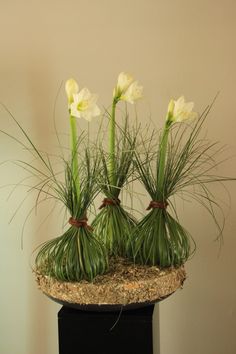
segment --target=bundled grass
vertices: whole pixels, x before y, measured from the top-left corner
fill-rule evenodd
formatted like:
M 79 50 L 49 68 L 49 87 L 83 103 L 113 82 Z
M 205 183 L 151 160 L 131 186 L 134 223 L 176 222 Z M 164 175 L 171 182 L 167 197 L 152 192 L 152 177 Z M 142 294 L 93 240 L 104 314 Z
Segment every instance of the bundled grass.
M 36 257 L 35 262 L 36 270 L 42 274 L 49 275 L 63 281 L 77 281 L 84 279 L 91 281 L 99 274 L 103 274 L 108 268 L 108 261 L 106 249 L 102 243 L 95 238 L 92 228 L 87 223 L 87 211 L 90 207 L 99 190 L 97 180 L 101 173 L 101 159 L 95 148 L 89 146 L 88 140 L 82 132 L 74 152 L 79 160 L 78 170 L 75 172 L 74 156 L 70 156 L 70 162 L 59 156 L 60 166 L 62 161 L 64 166 L 63 171 L 55 171 L 52 161 L 47 154 L 42 152 L 35 146 L 26 132 L 6 107 L 4 107 L 19 128 L 25 139 L 23 142 L 11 135 L 3 131 L 0 131 L 14 140 L 18 143 L 32 155 L 34 159 L 34 163 L 28 163 L 24 161 L 16 161 L 20 166 L 38 180 L 36 184 L 30 187 L 29 192 L 37 191 L 37 196 L 35 206 L 36 210 L 40 202 L 52 198 L 64 205 L 72 219 L 72 224 L 64 234 L 56 238 L 46 242 L 41 246 Z M 78 191 L 78 178 L 79 180 L 79 194 Z M 64 178 L 61 177 L 64 172 Z
M 119 205 L 106 205 L 97 216 L 91 225 L 93 226 L 98 239 L 102 242 L 104 242 L 107 249 L 109 253 L 113 255 L 126 256 L 128 252 L 128 243 L 129 245 L 131 235 L 136 224 L 136 220 L 126 211 Z
M 84 164 L 80 164 L 80 169 L 78 172 L 80 179 L 80 192 L 79 199 L 76 190 L 76 185 L 72 175 L 72 169 L 67 163 L 66 170 L 66 177 L 64 183 L 56 182 L 55 190 L 66 207 L 75 223 L 63 235 L 44 244 L 39 251 L 35 260 L 36 266 L 36 270 L 43 274 L 49 275 L 63 281 L 77 281 L 84 279 L 91 281 L 99 274 L 103 274 L 108 268 L 107 252 L 103 244 L 96 239 L 94 235 L 93 230 L 87 223 L 87 210 L 96 195 L 98 191 L 98 186 L 96 182 L 97 177 L 100 172 L 99 160 L 97 156 L 91 157 L 91 150 L 85 148 Z M 78 227 L 76 223 L 82 224 Z
M 143 264 L 158 265 L 162 267 L 168 267 L 172 265 L 178 266 L 184 263 L 188 259 L 191 252 L 190 241 L 191 237 L 187 231 L 164 209 L 152 209 L 138 224 L 135 231 L 135 244 L 133 247 L 137 262 Z
M 78 229 L 72 226 L 61 236 L 45 243 L 40 249 L 35 260 L 36 266 L 36 271 L 41 274 L 48 275 L 62 281 L 79 281 L 83 279 L 91 281 L 99 274 L 103 274 L 108 268 L 106 252 L 103 246 L 94 236 L 92 231 L 84 227 Z
M 215 159 L 223 150 L 217 143 L 211 143 L 201 136 L 201 131 L 211 107 L 207 108 L 194 124 L 173 124 L 182 121 L 173 119 L 175 101 L 170 101 L 165 127 L 156 143 L 154 131 L 149 138 L 140 137 L 141 141 L 137 141 L 140 127 L 130 128 L 126 111 L 123 127 L 118 126 L 115 119 L 117 103 L 123 99 L 118 84 L 113 100 L 111 113 L 107 112 L 109 123 L 108 150 L 97 142 L 93 149 L 83 134 L 77 139 L 77 123 L 69 108 L 71 136 L 71 145 L 69 162 L 60 156 L 60 163 L 63 162 L 63 171 L 56 171 L 49 155 L 40 151 L 33 143 L 25 131 L 11 113 L 6 109 L 20 130 L 27 142 L 23 142 L 3 131 L 32 154 L 36 165 L 22 161 L 16 162 L 39 181 L 29 191 L 37 190 L 35 209 L 43 201 L 52 198 L 64 205 L 70 217 L 68 222 L 70 225 L 62 235 L 41 245 L 35 258 L 36 271 L 44 275 L 50 276 L 62 281 L 79 281 L 83 279 L 91 281 L 99 274 L 106 272 L 108 268 L 108 256 L 119 256 L 131 258 L 136 262 L 163 267 L 180 266 L 192 255 L 195 249 L 195 243 L 191 236 L 179 222 L 175 205 L 172 198 L 177 195 L 184 199 L 190 197 L 197 201 L 210 213 L 218 228 L 220 237 L 222 233 L 222 227 L 216 216 L 216 209 L 222 210 L 208 186 L 211 183 L 222 183 L 233 178 L 216 176 L 214 170 L 222 161 L 216 163 Z M 121 192 L 129 183 L 138 178 L 142 182 L 151 199 L 148 209 L 149 213 L 139 222 L 121 205 L 120 196 Z M 91 226 L 88 225 L 87 212 L 100 190 L 106 196 Z M 179 98 L 177 106 L 181 108 L 184 104 L 184 98 Z M 186 109 L 184 113 L 188 115 L 192 103 L 185 104 Z M 142 146 L 142 151 L 137 151 L 138 144 Z M 62 149 L 58 135 L 56 131 L 59 144 Z M 45 196 L 42 200 L 41 195 Z
M 148 209 L 152 209 L 138 224 L 133 234 L 131 246 L 134 253 L 135 261 L 151 265 L 157 265 L 161 267 L 178 266 L 184 263 L 191 255 L 195 249 L 195 243 L 190 235 L 180 224 L 178 220 L 175 204 L 171 201 L 171 197 L 178 195 L 184 199 L 186 195 L 191 197 L 205 207 L 212 217 L 219 231 L 219 237 L 222 233 L 222 228 L 216 216 L 216 209 L 222 210 L 220 206 L 215 199 L 207 184 L 217 182 L 221 183 L 232 178 L 218 176 L 214 174 L 214 170 L 220 162 L 216 162 L 215 159 L 223 149 L 219 147 L 217 143 L 211 143 L 204 138 L 200 137 L 202 127 L 209 112 L 211 107 L 208 107 L 193 125 L 185 124 L 177 124 L 170 127 L 168 132 L 170 138 L 168 142 L 164 164 L 160 153 L 156 155 L 155 162 L 149 158 L 150 151 L 146 150 L 143 156 L 135 154 L 135 165 L 140 179 L 152 200 L 160 206 L 151 205 Z M 159 153 L 163 147 L 164 135 L 160 135 L 159 144 Z M 173 217 L 167 209 L 172 210 Z
M 120 203 L 119 197 L 122 189 L 128 182 L 131 176 L 133 176 L 133 167 L 132 163 L 135 150 L 137 133 L 134 129 L 132 131 L 128 125 L 128 116 L 126 116 L 123 130 L 118 126 L 119 133 L 116 139 L 116 149 L 113 170 L 113 184 L 110 183 L 109 160 L 109 155 L 101 147 L 102 165 L 102 173 L 100 176 L 100 186 L 102 191 L 106 197 L 101 207 L 101 210 L 95 218 L 92 224 L 98 240 L 104 243 L 110 255 L 114 255 L 125 256 L 127 252 L 127 248 L 131 234 L 136 223 L 136 221 L 132 215 L 124 209 Z M 109 203 L 105 203 L 107 199 Z

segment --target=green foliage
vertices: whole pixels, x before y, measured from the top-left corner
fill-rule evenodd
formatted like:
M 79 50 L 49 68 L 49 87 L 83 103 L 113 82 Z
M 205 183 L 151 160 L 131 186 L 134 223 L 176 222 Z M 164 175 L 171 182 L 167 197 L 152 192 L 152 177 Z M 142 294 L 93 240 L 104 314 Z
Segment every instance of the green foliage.
M 222 226 L 216 215 L 216 210 L 222 210 L 208 186 L 212 183 L 219 183 L 236 179 L 218 176 L 215 172 L 216 167 L 223 161 L 215 161 L 223 150 L 217 143 L 210 143 L 202 134 L 203 126 L 211 108 L 210 105 L 198 119 L 191 124 L 167 122 L 163 131 L 156 137 L 156 132 L 140 134 L 140 127 L 132 128 L 128 125 L 129 118 L 126 112 L 123 126 L 113 126 L 112 143 L 108 153 L 100 142 L 101 136 L 101 126 L 96 144 L 92 147 L 85 135 L 81 134 L 76 144 L 77 137 L 74 133 L 72 154 L 68 160 L 57 156 L 55 165 L 48 154 L 42 152 L 36 147 L 22 127 L 9 111 L 5 108 L 22 133 L 25 140 L 22 142 L 8 133 L 1 131 L 17 142 L 33 156 L 35 164 L 22 161 L 16 162 L 33 176 L 37 178 L 37 183 L 30 188 L 30 192 L 37 191 L 35 209 L 42 201 L 52 198 L 64 205 L 73 222 L 61 236 L 44 243 L 39 249 L 35 261 L 36 271 L 63 281 L 79 281 L 83 279 L 91 281 L 98 275 L 108 271 L 108 257 L 113 255 L 131 258 L 137 263 L 166 267 L 182 265 L 195 252 L 195 243 L 190 234 L 179 222 L 173 197 L 178 196 L 184 199 L 190 197 L 201 204 L 211 215 L 219 231 L 219 238 L 222 234 Z M 119 199 L 121 192 L 131 181 L 140 180 L 152 200 L 151 210 L 138 222 L 121 204 Z M 91 228 L 87 223 L 87 214 L 94 200 L 101 191 L 108 201 L 104 200 L 100 212 L 96 215 Z M 63 171 L 54 170 L 59 161 L 63 166 Z M 115 119 L 115 105 L 112 114 Z M 109 120 L 111 115 L 107 112 Z M 41 200 L 41 195 L 46 196 Z
M 109 159 L 109 154 L 101 147 L 100 151 L 102 162 L 102 172 L 99 179 L 100 187 L 102 191 L 108 199 L 114 201 L 114 205 L 105 205 L 95 218 L 92 224 L 93 227 L 98 239 L 104 243 L 109 253 L 114 255 L 125 256 L 127 252 L 127 248 L 132 230 L 137 221 L 119 204 L 119 196 L 122 189 L 133 177 L 133 158 L 136 146 L 137 130 L 129 128 L 128 121 L 128 117 L 126 114 L 124 128 L 118 127 L 118 133 L 116 137 L 116 146 L 113 170 L 113 186 L 110 182 Z
M 36 272 L 53 277 L 62 281 L 79 281 L 83 279 L 91 281 L 99 274 L 102 274 L 107 271 L 108 264 L 106 251 L 102 243 L 99 242 L 94 236 L 93 232 L 88 228 L 82 227 L 78 228 L 71 226 L 63 235 L 47 242 L 41 247 L 36 257 L 35 263 L 36 265 Z
M 215 169 L 218 164 L 214 159 L 222 150 L 217 143 L 211 143 L 200 136 L 202 128 L 211 107 L 208 107 L 202 115 L 192 124 L 175 124 L 168 128 L 169 138 L 167 142 L 166 130 L 159 138 L 159 152 L 156 154 L 155 163 L 149 157 L 151 151 L 147 148 L 142 157 L 138 152 L 135 156 L 135 166 L 140 180 L 146 189 L 152 200 L 163 203 L 169 203 L 168 209 L 173 212 L 174 218 L 165 207 L 152 209 L 138 224 L 132 235 L 132 241 L 130 246 L 134 251 L 134 255 L 135 261 L 152 265 L 157 265 L 161 267 L 178 266 L 183 263 L 191 256 L 195 249 L 195 244 L 190 235 L 178 222 L 175 205 L 170 198 L 177 195 L 183 198 L 187 195 L 200 203 L 212 216 L 219 230 L 219 235 L 222 235 L 222 228 L 215 214 L 216 208 L 221 209 L 220 205 L 216 201 L 207 184 L 229 180 L 230 178 L 218 176 L 214 174 Z M 162 148 L 163 140 L 166 145 L 165 158 L 165 164 L 159 162 L 164 159 L 160 152 Z M 157 177 L 163 176 L 162 181 Z
M 106 205 L 95 218 L 92 224 L 96 234 L 98 240 L 105 244 L 107 250 L 110 254 L 115 255 L 126 256 L 128 252 L 128 247 L 130 240 L 131 235 L 136 224 L 136 220 L 126 211 L 119 205 Z
M 74 170 L 74 155 L 70 156 L 69 162 L 60 156 L 56 158 L 56 163 L 53 163 L 48 154 L 42 152 L 35 146 L 26 132 L 6 107 L 5 108 L 13 120 L 19 128 L 25 139 L 23 142 L 6 132 L 1 132 L 13 139 L 27 150 L 34 158 L 34 163 L 29 163 L 22 161 L 16 161 L 20 166 L 38 180 L 36 184 L 30 187 L 30 192 L 37 191 L 38 194 L 36 199 L 35 210 L 40 203 L 41 194 L 45 196 L 44 201 L 51 197 L 65 206 L 70 216 L 75 220 L 87 220 L 87 211 L 90 207 L 99 191 L 98 178 L 101 174 L 101 159 L 95 147 L 91 146 L 85 134 L 81 133 L 77 143 L 76 151 L 75 152 L 79 160 L 77 175 Z M 70 226 L 66 232 L 61 236 L 45 243 L 41 246 L 35 260 L 36 270 L 44 274 L 52 276 L 59 280 L 77 281 L 84 279 L 91 281 L 99 274 L 103 274 L 108 268 L 108 263 L 107 252 L 103 244 L 95 238 L 92 228 L 85 222 L 83 227 L 78 227 L 74 225 Z M 64 164 L 63 172 L 59 171 L 55 171 L 54 165 L 59 165 Z M 79 175 L 80 189 L 80 193 L 78 194 L 76 179 Z
M 107 252 L 103 244 L 96 239 L 92 229 L 86 224 L 87 220 L 87 210 L 90 206 L 94 198 L 98 192 L 98 185 L 96 182 L 97 177 L 100 172 L 100 161 L 98 155 L 91 156 L 91 150 L 85 147 L 82 161 L 79 165 L 79 169 L 78 173 L 80 177 L 80 192 L 79 197 L 77 192 L 76 183 L 73 178 L 72 167 L 65 162 L 66 166 L 65 171 L 65 179 L 64 183 L 56 181 L 54 188 L 59 198 L 67 208 L 70 214 L 74 220 L 85 220 L 85 226 L 79 227 L 72 225 L 62 236 L 45 243 L 41 248 L 36 257 L 36 271 L 49 275 L 63 281 L 77 281 L 84 279 L 91 281 L 99 274 L 103 274 L 107 270 L 108 266 Z
M 133 238 L 131 243 L 132 251 L 131 255 L 135 254 L 135 261 L 138 263 L 152 265 L 157 265 L 161 267 L 180 266 L 187 260 L 192 253 L 191 246 L 191 236 L 165 209 L 153 209 L 138 223 L 133 235 Z

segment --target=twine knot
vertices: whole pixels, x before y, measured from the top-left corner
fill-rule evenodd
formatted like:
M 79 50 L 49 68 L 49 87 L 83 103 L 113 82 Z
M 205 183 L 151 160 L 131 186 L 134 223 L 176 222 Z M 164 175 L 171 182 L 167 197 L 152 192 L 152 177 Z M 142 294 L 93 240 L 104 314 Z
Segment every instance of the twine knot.
M 74 217 L 70 217 L 69 221 L 68 221 L 70 225 L 71 225 L 77 228 L 83 227 L 88 229 L 91 230 L 92 230 L 92 227 L 87 224 L 88 219 L 86 218 L 88 217 L 81 218 L 83 219 L 77 219 L 79 220 L 72 218 Z
M 112 199 L 110 198 L 104 198 L 102 203 L 100 207 L 98 208 L 101 209 L 109 205 L 112 206 L 110 205 L 116 206 L 114 205 L 119 205 L 120 203 L 120 202 L 119 198 Z
M 148 210 L 156 208 L 162 209 L 166 209 L 168 205 L 168 202 L 166 201 L 162 202 L 158 201 L 154 201 L 152 200 L 146 210 Z

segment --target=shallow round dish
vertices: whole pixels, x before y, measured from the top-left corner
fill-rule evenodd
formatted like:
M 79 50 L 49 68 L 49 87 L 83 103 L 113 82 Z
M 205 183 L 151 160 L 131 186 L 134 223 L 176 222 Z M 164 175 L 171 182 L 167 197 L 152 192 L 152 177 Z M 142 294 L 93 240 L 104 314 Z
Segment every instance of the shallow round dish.
M 100 305 L 96 304 L 84 304 L 72 303 L 65 301 L 64 301 L 57 299 L 45 294 L 46 296 L 55 302 L 61 305 L 79 310 L 95 312 L 105 312 L 124 311 L 137 309 L 153 305 L 162 301 L 170 296 L 171 294 L 160 299 L 155 300 L 152 302 L 148 302 L 132 303 L 124 305 L 122 304 L 104 304 Z
M 59 281 L 49 276 L 41 274 L 37 271 L 36 276 L 36 280 L 40 289 L 46 295 L 58 303 L 75 308 L 93 311 L 118 311 L 122 309 L 130 309 L 147 306 L 153 304 L 162 300 L 169 296 L 182 286 L 186 276 L 184 267 L 160 269 L 158 267 L 141 265 L 134 264 L 122 259 L 117 259 L 111 262 L 110 267 L 110 271 L 106 274 L 98 276 L 91 282 L 83 280 L 78 282 Z

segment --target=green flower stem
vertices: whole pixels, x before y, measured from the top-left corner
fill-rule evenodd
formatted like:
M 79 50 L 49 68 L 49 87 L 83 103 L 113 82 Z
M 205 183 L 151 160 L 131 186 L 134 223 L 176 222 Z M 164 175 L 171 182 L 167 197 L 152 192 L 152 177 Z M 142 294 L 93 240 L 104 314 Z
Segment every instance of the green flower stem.
M 157 177 L 157 185 L 159 193 L 159 197 L 161 201 L 165 201 L 163 199 L 164 176 L 165 178 L 165 167 L 167 151 L 168 141 L 169 130 L 171 125 L 171 122 L 167 119 L 161 139 L 160 145 L 159 156 L 159 163 Z
M 72 165 L 72 174 L 74 182 L 76 185 L 77 199 L 79 199 L 80 195 L 80 183 L 78 173 L 78 142 L 77 131 L 76 118 L 70 115 L 70 119 L 71 137 L 71 145 Z
M 109 166 L 108 164 L 109 180 L 110 184 L 113 186 L 115 185 L 115 173 L 114 175 L 115 169 L 115 113 L 117 101 L 114 97 L 112 105 L 112 110 L 109 125 Z

